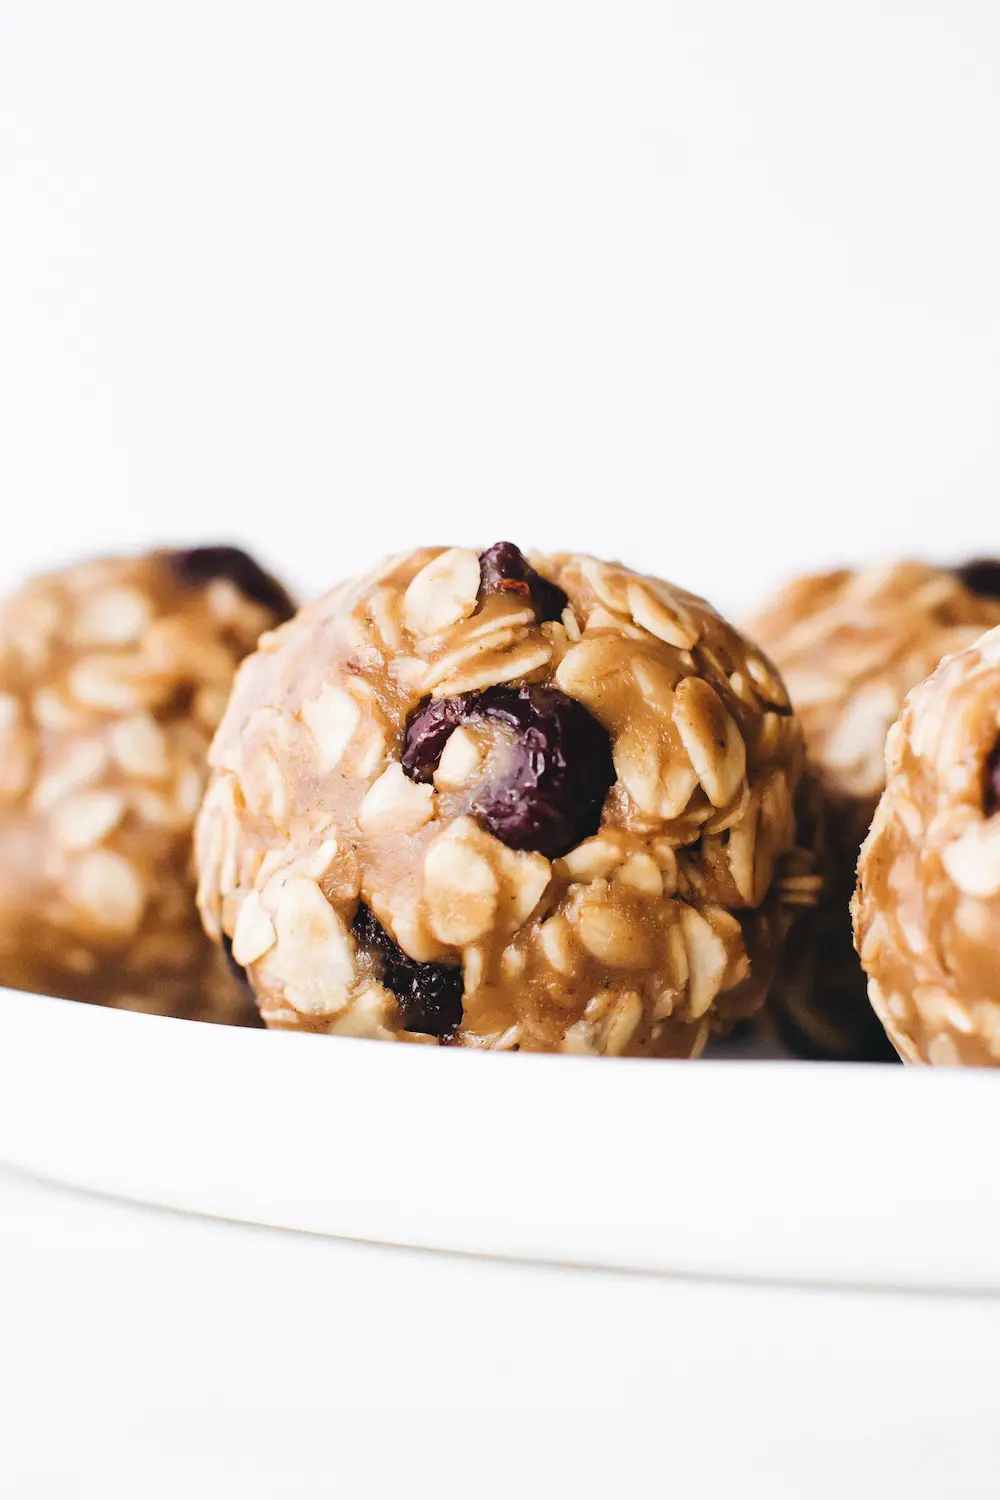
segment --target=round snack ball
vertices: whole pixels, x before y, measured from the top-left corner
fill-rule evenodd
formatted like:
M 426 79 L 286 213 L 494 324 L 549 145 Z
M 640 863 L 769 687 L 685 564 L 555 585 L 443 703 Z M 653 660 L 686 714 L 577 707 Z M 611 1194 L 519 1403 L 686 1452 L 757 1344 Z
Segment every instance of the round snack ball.
M 761 1005 L 795 900 L 816 881 L 796 867 L 793 801 L 803 761 L 801 735 L 780 680 L 767 661 L 701 599 L 617 565 L 572 555 L 527 559 L 511 543 L 499 543 L 480 556 L 464 548 L 427 548 L 396 559 L 309 605 L 244 664 L 212 750 L 213 779 L 196 828 L 200 907 L 209 933 L 230 940 L 269 1026 L 404 1040 L 600 1054 L 697 1055 L 711 1033 Z
M 237 664 L 255 645 L 261 631 L 289 617 L 293 607 L 285 591 L 237 548 L 212 547 L 82 563 L 33 580 L 0 605 L 0 985 L 152 1012 L 221 1020 L 257 1020 L 242 977 L 204 936 L 195 909 L 191 834 L 206 779 L 208 745 L 224 708 Z
M 997 958 L 1000 923 L 1000 628 L 995 628 L 966 650 L 942 662 L 933 675 L 911 692 L 887 742 L 887 783 L 861 854 L 853 916 L 857 945 L 868 979 L 871 1002 L 904 1061 L 1000 1066 L 1000 967 Z
M 1000 564 L 981 561 L 953 570 L 912 562 L 803 577 L 784 589 L 747 629 L 778 664 L 803 728 L 818 801 L 814 811 L 824 884 L 822 901 L 793 931 L 767 1007 L 767 1015 L 791 1050 L 808 1057 L 874 1061 L 895 1060 L 895 1055 L 868 1001 L 863 974 L 852 944 L 849 911 L 858 854 L 885 782 L 885 735 L 900 711 L 906 693 L 933 670 L 944 655 L 963 649 L 1000 620 Z

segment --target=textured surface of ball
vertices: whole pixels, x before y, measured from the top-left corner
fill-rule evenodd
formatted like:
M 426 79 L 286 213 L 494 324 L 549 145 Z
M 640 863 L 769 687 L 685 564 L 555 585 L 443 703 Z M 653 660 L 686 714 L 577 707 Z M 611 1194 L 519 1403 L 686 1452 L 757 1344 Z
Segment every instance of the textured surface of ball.
M 198 822 L 199 899 L 208 932 L 230 940 L 270 1026 L 497 1048 L 689 1056 L 701 1050 L 709 1034 L 760 1005 L 795 901 L 814 891 L 815 880 L 797 860 L 793 801 L 802 766 L 801 734 L 774 668 L 702 600 L 621 567 L 578 556 L 526 557 L 504 542 L 480 554 L 463 548 L 425 549 L 397 558 L 308 606 L 244 664 L 212 750 L 213 779 Z
M 231 1020 L 255 1017 L 246 992 L 201 930 L 194 901 L 191 834 L 207 775 L 207 749 L 225 705 L 236 667 L 264 630 L 292 613 L 287 595 L 245 555 L 232 548 L 200 548 L 83 563 L 33 580 L 0 605 L 0 984 L 54 995 L 175 1015 Z
M 1000 620 L 1000 567 L 984 560 L 955 570 L 908 562 L 857 571 L 844 570 L 801 578 L 783 590 L 747 628 L 779 666 L 803 729 L 819 801 L 817 818 L 822 830 L 823 899 L 792 933 L 767 1009 L 785 1043 L 805 1057 L 884 1061 L 896 1056 L 867 999 L 865 980 L 852 944 L 849 911 L 858 854 L 885 782 L 885 738 L 909 690 L 931 672 L 944 655 L 963 649 Z
M 900 1054 L 911 1062 L 1000 1066 L 1000 965 L 997 958 L 1000 927 L 1000 819 L 994 782 L 1000 741 L 1000 629 L 993 629 L 970 648 L 949 659 L 911 693 L 887 743 L 887 783 L 861 854 L 854 918 L 858 950 L 868 978 L 871 1001 Z

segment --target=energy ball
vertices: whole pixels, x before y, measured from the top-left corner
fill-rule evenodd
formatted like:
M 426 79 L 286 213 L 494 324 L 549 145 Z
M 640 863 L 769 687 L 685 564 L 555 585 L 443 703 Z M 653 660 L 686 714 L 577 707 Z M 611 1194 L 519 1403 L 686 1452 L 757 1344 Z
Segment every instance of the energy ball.
M 803 727 L 815 788 L 814 823 L 824 882 L 822 900 L 791 934 L 781 969 L 766 1009 L 785 1045 L 805 1057 L 871 1061 L 895 1060 L 895 1053 L 867 999 L 864 977 L 852 944 L 849 911 L 859 850 L 885 784 L 885 739 L 908 691 L 930 673 L 944 655 L 963 649 L 1000 621 L 1000 563 L 981 561 L 952 570 L 913 562 L 803 577 L 784 589 L 746 630 L 777 662 Z
M 194 900 L 192 828 L 207 776 L 207 749 L 226 703 L 236 666 L 265 631 L 293 612 L 288 595 L 245 554 L 233 548 L 211 547 L 84 563 L 35 579 L 0 605 L 0 985 L 98 1003 L 181 1016 L 233 1021 L 257 1018 L 245 985 L 201 931 Z
M 796 868 L 793 802 L 803 763 L 802 734 L 771 664 L 701 599 L 620 566 L 577 555 L 526 558 L 509 542 L 480 554 L 464 548 L 426 548 L 395 559 L 309 605 L 244 663 L 211 752 L 213 775 L 196 831 L 200 907 L 209 934 L 230 942 L 269 1026 L 422 1042 L 591 1054 L 697 1055 L 710 1035 L 761 1005 L 795 901 L 814 879 Z
M 869 979 L 869 998 L 903 1060 L 937 1064 L 1000 1065 L 1000 966 L 997 961 L 1000 910 L 1000 628 L 995 628 L 966 650 L 942 662 L 935 673 L 911 692 L 887 742 L 887 783 L 860 858 L 854 916 L 858 952 Z

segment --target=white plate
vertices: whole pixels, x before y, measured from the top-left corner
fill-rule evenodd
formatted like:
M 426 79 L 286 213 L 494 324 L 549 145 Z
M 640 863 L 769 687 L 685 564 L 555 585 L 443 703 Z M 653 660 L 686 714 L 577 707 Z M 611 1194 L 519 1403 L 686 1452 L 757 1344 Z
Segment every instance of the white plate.
M 492 1054 L 199 1025 L 0 991 L 0 1157 L 20 1168 L 84 1188 L 210 1215 L 388 1243 L 551 1261 L 721 1276 L 908 1287 L 1000 1289 L 1000 1186 L 994 1156 L 1000 1118 L 1000 1079 L 988 1072 L 772 1062 L 682 1063 Z

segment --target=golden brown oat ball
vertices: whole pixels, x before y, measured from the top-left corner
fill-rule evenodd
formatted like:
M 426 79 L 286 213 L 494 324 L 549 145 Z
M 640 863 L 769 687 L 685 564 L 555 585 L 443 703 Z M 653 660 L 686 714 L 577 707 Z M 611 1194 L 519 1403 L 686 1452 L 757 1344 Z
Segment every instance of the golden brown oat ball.
M 1000 623 L 1000 565 L 976 562 L 954 570 L 909 561 L 856 571 L 845 570 L 801 578 L 782 591 L 747 629 L 777 662 L 802 725 L 820 804 L 814 815 L 819 823 L 824 892 L 820 905 L 799 924 L 792 935 L 766 1011 L 786 1043 L 800 1055 L 851 1060 L 891 1060 L 895 1055 L 867 999 L 864 979 L 851 939 L 849 911 L 858 853 L 885 782 L 884 739 L 907 694 L 946 654 L 965 648 L 985 630 Z
M 194 903 L 191 832 L 207 774 L 206 751 L 226 702 L 236 666 L 264 630 L 289 616 L 292 606 L 285 592 L 244 554 L 232 548 L 201 548 L 82 563 L 35 579 L 0 605 L 0 985 L 153 1012 L 223 1020 L 255 1019 L 245 988 L 201 930 Z
M 761 1005 L 793 906 L 816 882 L 796 861 L 793 801 L 802 765 L 801 734 L 770 663 L 700 599 L 616 565 L 570 555 L 526 559 L 511 543 L 498 543 L 480 556 L 464 548 L 429 548 L 399 557 L 310 605 L 245 662 L 212 749 L 213 779 L 198 821 L 199 900 L 208 932 L 229 938 L 269 1025 L 395 1039 L 586 1053 L 696 1056 L 710 1035 Z
M 1000 907 L 1000 628 L 995 628 L 968 649 L 942 662 L 934 674 L 911 692 L 887 741 L 887 783 L 861 854 L 854 918 L 858 950 L 868 975 L 870 999 L 901 1056 L 911 1062 L 1000 1066 L 1000 966 L 997 961 Z

